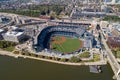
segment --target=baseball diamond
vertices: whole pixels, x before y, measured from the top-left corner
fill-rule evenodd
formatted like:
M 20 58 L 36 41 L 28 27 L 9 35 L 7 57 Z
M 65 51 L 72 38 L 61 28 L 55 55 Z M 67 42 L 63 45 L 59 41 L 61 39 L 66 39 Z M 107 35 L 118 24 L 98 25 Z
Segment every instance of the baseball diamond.
M 64 53 L 73 53 L 77 51 L 78 52 L 83 48 L 91 48 L 93 45 L 94 39 L 93 35 L 85 30 L 83 26 L 82 27 L 80 26 L 69 26 L 57 25 L 55 26 L 50 26 L 46 27 L 42 30 L 40 31 L 38 36 L 34 37 L 37 38 L 33 40 L 33 49 L 38 52 L 40 52 L 44 50 L 49 50 L 51 53 L 51 51 L 55 51 L 59 52 L 63 54 Z

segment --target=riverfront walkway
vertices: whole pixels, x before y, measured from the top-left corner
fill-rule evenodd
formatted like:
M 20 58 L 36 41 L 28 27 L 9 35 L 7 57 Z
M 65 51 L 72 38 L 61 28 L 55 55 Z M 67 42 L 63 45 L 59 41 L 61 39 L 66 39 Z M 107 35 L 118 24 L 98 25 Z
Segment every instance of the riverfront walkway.
M 49 62 L 60 64 L 69 65 L 79 66 L 82 65 L 106 65 L 108 63 L 106 61 L 102 61 L 94 62 L 85 62 L 75 63 L 67 62 L 63 62 L 52 60 L 40 58 L 29 56 L 18 54 L 14 54 L 11 52 L 4 51 L 0 50 L 0 55 L 4 55 L 13 57 L 17 58 L 20 57 L 26 58 L 39 60 Z

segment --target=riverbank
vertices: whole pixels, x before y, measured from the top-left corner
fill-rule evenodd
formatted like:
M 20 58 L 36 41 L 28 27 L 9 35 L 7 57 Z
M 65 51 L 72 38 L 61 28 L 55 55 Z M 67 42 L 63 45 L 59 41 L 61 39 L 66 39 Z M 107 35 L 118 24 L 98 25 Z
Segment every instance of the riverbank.
M 18 54 L 14 54 L 11 52 L 0 50 L 0 55 L 11 56 L 9 57 L 19 58 L 19 57 L 32 59 L 44 61 L 58 64 L 68 65 L 72 65 L 77 66 L 84 65 L 88 66 L 86 65 L 106 65 L 108 63 L 105 61 L 91 62 L 85 62 L 75 63 L 67 62 L 63 62 L 52 60 L 40 58 L 29 56 Z

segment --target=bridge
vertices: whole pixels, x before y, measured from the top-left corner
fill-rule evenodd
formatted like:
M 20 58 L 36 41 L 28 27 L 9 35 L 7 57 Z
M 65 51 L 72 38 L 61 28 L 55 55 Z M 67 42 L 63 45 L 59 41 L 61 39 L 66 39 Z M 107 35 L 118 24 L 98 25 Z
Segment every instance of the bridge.
M 104 37 L 102 33 L 101 32 L 102 42 L 106 50 L 106 53 L 108 61 L 115 75 L 114 74 L 114 78 L 117 80 L 120 80 L 120 74 L 119 76 L 120 70 L 120 66 L 113 54 L 111 50 L 108 46 Z

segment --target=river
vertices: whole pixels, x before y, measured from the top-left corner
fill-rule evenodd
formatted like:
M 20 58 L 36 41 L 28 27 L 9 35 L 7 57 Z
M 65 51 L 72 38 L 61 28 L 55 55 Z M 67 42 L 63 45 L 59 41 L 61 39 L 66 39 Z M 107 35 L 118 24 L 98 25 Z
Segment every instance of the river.
M 99 74 L 91 73 L 89 71 L 89 67 L 87 66 L 72 66 L 57 64 L 46 62 L 36 60 L 28 59 L 19 58 L 17 59 L 10 57 L 4 56 L 0 56 L 0 80 L 113 80 L 112 77 L 114 75 L 109 65 L 103 66 L 102 67 L 103 72 Z

